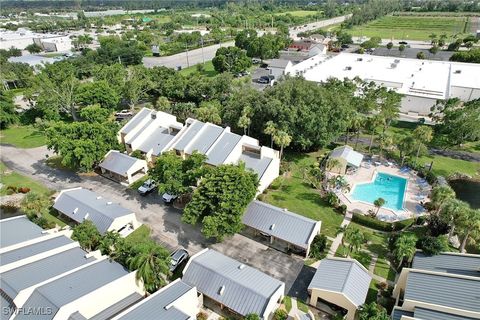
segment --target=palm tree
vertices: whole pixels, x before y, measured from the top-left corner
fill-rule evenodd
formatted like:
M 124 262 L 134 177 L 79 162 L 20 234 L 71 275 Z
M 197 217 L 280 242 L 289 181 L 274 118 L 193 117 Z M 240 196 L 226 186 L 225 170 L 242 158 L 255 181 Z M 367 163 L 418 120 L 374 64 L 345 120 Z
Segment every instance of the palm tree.
M 354 252 L 358 250 L 365 241 L 365 237 L 363 233 L 360 229 L 353 227 L 349 226 L 346 230 L 345 235 L 345 240 L 348 242 L 349 246 L 348 254 L 349 256 L 351 252 Z
M 282 159 L 283 149 L 288 146 L 291 142 L 292 138 L 287 132 L 280 130 L 276 130 L 275 134 L 273 136 L 273 140 L 276 145 L 280 146 L 280 160 Z
M 145 288 L 147 291 L 152 292 L 166 284 L 166 276 L 169 272 L 169 264 L 170 258 L 168 252 L 164 249 L 153 244 L 140 248 L 139 252 L 126 260 L 130 270 L 137 270 L 136 277 L 137 280 L 142 280 Z
M 340 234 L 345 234 L 345 233 L 347 229 L 347 225 L 343 225 L 345 226 L 341 226 L 336 229 L 336 234 L 334 235 L 338 236 Z M 342 235 L 341 241 L 342 247 L 344 244 L 344 238 Z
M 374 202 L 374 204 L 377 209 L 376 214 L 375 212 L 375 216 L 377 216 L 380 209 L 386 202 L 383 198 L 379 197 L 381 198 L 376 199 Z
M 433 189 L 430 197 L 431 201 L 437 209 L 436 211 L 437 215 L 441 210 L 444 204 L 448 201 L 452 199 L 455 199 L 456 195 L 455 192 L 450 186 L 446 185 L 439 185 L 433 188 Z
M 422 125 L 423 126 L 418 126 L 413 132 L 413 136 L 417 143 L 418 147 L 417 146 L 416 157 L 416 161 L 417 163 L 418 159 L 420 153 L 421 147 L 428 143 L 432 140 L 433 136 L 433 131 L 431 127 Z
M 400 268 L 405 259 L 408 261 L 413 257 L 416 251 L 416 246 L 417 238 L 414 234 L 408 233 L 403 233 L 395 240 L 395 248 L 393 252 L 395 257 L 399 263 L 397 269 L 401 269 Z
M 384 153 L 384 149 L 385 150 L 391 149 L 391 148 L 393 144 L 393 138 L 389 135 L 385 133 L 384 133 L 380 136 L 379 140 L 379 144 L 380 154 L 383 158 Z
M 277 129 L 275 123 L 272 121 L 268 121 L 266 124 L 264 131 L 265 134 L 270 135 L 271 139 L 271 148 L 273 148 L 273 136 L 275 133 Z
M 449 199 L 444 205 L 440 213 L 442 215 L 450 222 L 450 230 L 448 236 L 449 240 L 454 234 L 456 226 L 459 225 L 466 220 L 466 216 L 470 210 L 470 206 L 466 202 L 456 199 Z
M 403 166 L 406 157 L 412 153 L 413 153 L 415 145 L 415 142 L 411 134 L 400 139 L 399 143 L 398 143 L 397 147 L 400 153 L 401 162 L 401 166 Z
M 433 33 L 429 35 L 429 37 L 431 40 L 431 44 L 434 45 L 437 43 L 437 35 L 434 33 Z
M 376 134 L 376 129 L 381 123 L 380 118 L 377 116 L 373 116 L 366 119 L 368 120 L 364 122 L 367 129 L 370 133 L 370 141 L 368 151 L 369 154 L 373 143 L 374 138 Z
M 465 247 L 471 235 L 475 235 L 476 236 L 480 235 L 480 209 L 470 209 L 467 213 L 466 217 L 462 222 L 460 226 L 463 231 L 463 239 L 461 243 L 460 252 L 465 252 Z

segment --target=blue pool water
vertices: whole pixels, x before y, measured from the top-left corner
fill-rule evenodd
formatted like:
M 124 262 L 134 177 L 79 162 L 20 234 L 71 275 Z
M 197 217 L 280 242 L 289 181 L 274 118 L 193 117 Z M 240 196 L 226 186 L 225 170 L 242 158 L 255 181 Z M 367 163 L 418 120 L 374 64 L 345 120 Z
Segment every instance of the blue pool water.
M 353 199 L 366 202 L 373 204 L 374 201 L 379 198 L 383 198 L 386 202 L 384 207 L 398 211 L 403 209 L 403 204 L 405 191 L 407 180 L 401 177 L 396 176 L 383 173 L 378 173 L 374 181 L 370 183 L 357 184 L 354 189 L 351 195 Z

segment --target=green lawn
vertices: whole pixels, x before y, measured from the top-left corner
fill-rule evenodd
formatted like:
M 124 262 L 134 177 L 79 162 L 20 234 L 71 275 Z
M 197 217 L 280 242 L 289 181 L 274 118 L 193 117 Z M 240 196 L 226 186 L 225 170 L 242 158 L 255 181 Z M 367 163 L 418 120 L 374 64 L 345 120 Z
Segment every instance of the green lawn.
M 464 174 L 474 177 L 478 177 L 480 173 L 480 162 L 473 162 L 441 156 L 436 155 L 434 156 L 424 156 L 419 159 L 420 163 L 429 164 L 433 161 L 433 165 L 432 170 L 435 174 L 443 176 L 448 177 L 453 174 L 458 172 Z
M 199 73 L 207 77 L 213 77 L 218 74 L 215 70 L 212 61 L 206 61 L 203 70 Z M 186 76 L 188 76 L 198 71 L 198 65 L 195 65 L 190 67 L 182 69 L 180 73 Z
M 285 296 L 283 302 L 285 306 L 286 311 L 289 312 L 290 312 L 291 308 L 292 308 L 292 304 L 291 297 L 289 296 Z
M 308 313 L 308 308 L 307 304 L 303 301 L 299 299 L 297 299 L 297 306 L 299 310 L 304 312 L 307 313 Z
M 58 218 L 58 217 L 51 213 L 47 213 L 43 214 L 43 216 L 47 221 L 55 222 L 54 223 L 62 227 L 67 225 L 64 221 Z
M 362 25 L 353 27 L 347 31 L 354 36 L 378 37 L 386 39 L 423 40 L 429 40 L 429 35 L 433 33 L 438 35 L 445 33 L 450 38 L 453 34 L 460 33 L 464 33 L 465 27 L 467 31 L 469 24 L 466 17 L 430 17 L 408 16 L 386 16 Z
M 32 191 L 42 194 L 50 195 L 53 192 L 47 188 L 42 184 L 35 181 L 16 172 L 9 170 L 4 164 L 0 162 L 0 182 L 4 185 L 0 190 L 0 195 L 7 195 L 7 186 L 24 187 L 28 187 Z
M 372 280 L 370 283 L 370 284 L 365 303 L 377 302 L 377 298 L 378 292 L 377 284 L 378 282 L 376 280 L 372 279 Z
M 396 272 L 395 271 L 387 262 L 385 259 L 379 257 L 376 262 L 374 270 L 374 274 L 375 274 L 384 278 L 391 281 L 395 281 Z
M 295 17 L 306 17 L 311 15 L 315 15 L 319 13 L 321 13 L 321 11 L 307 10 L 296 10 L 292 11 L 289 11 L 280 13 L 276 13 L 273 15 L 280 16 L 289 14 Z
M 363 248 L 378 255 L 380 257 L 386 257 L 389 252 L 388 245 L 388 234 L 365 227 L 358 224 L 354 222 L 350 222 L 350 226 L 354 226 L 360 229 L 364 234 L 367 240 L 367 244 L 364 244 Z
M 268 193 L 263 195 L 263 201 L 282 208 L 286 208 L 291 211 L 302 215 L 312 219 L 322 221 L 321 232 L 327 236 L 334 237 L 337 229 L 343 220 L 343 216 L 337 213 L 323 200 L 318 192 L 303 182 L 302 175 L 304 169 L 315 161 L 315 157 L 319 156 L 320 153 L 312 153 L 308 154 L 303 154 L 287 157 L 286 158 L 291 164 L 291 176 L 284 178 L 280 178 L 279 182 L 274 182 L 273 186 L 276 190 L 268 189 Z
M 46 144 L 46 142 L 44 134 L 32 126 L 14 126 L 7 129 L 0 131 L 0 142 L 3 144 L 10 144 L 20 148 L 32 148 L 42 146 Z
M 153 241 L 150 236 L 150 230 L 148 226 L 143 224 L 126 237 L 126 242 L 133 244 Z

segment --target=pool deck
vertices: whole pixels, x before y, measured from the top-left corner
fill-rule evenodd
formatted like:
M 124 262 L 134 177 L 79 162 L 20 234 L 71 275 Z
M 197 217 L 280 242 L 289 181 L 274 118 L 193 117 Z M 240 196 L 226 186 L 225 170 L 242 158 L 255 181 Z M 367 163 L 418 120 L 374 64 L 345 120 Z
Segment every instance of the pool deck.
M 377 208 L 372 204 L 355 200 L 351 197 L 351 192 L 353 191 L 356 184 L 372 182 L 376 173 L 385 173 L 398 176 L 407 179 L 407 184 L 403 204 L 404 210 L 398 211 L 382 207 L 377 215 L 377 219 L 390 222 L 403 220 L 424 214 L 417 211 L 417 207 L 421 202 L 425 203 L 430 201 L 428 197 L 431 190 L 430 186 L 426 187 L 419 184 L 417 175 L 412 170 L 408 173 L 401 172 L 399 168 L 395 166 L 375 165 L 369 165 L 364 162 L 355 173 L 344 175 L 352 190 L 346 193 L 336 192 L 342 202 L 347 206 L 347 210 L 358 213 L 367 214 L 368 210 L 377 210 Z M 422 195 L 425 197 L 420 199 L 418 195 Z

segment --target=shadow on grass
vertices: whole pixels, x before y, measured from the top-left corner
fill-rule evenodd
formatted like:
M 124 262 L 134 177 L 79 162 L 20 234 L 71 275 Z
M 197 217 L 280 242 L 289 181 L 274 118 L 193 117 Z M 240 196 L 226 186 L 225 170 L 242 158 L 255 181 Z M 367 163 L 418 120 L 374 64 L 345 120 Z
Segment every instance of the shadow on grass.
M 371 261 L 371 257 L 367 252 L 361 251 L 360 252 L 356 252 L 352 254 L 352 257 L 362 264 L 366 269 L 368 269 Z
M 305 192 L 303 193 L 299 193 L 297 196 L 298 199 L 308 201 L 317 205 L 321 207 L 329 207 L 329 205 L 323 200 L 319 194 L 313 193 L 309 193 Z
M 373 244 L 369 244 L 366 246 L 369 251 L 376 254 L 381 257 L 386 257 L 388 254 L 388 249 L 384 246 L 379 244 L 371 243 Z

